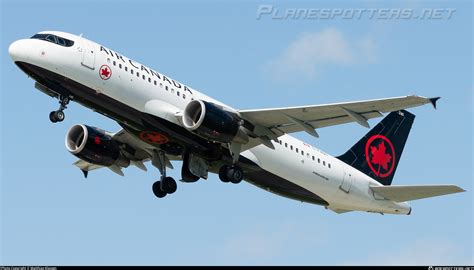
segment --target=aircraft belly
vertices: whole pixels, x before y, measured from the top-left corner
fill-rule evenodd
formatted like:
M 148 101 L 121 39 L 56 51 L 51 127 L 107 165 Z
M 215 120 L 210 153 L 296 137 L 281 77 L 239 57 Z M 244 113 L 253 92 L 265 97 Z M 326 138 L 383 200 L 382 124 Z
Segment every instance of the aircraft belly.
M 251 149 L 250 151 L 254 154 L 260 163 L 260 166 L 265 170 L 297 185 L 324 199 L 326 201 L 330 201 L 330 196 L 335 190 L 328 181 L 321 178 L 313 174 L 310 168 L 306 163 L 311 161 L 296 157 L 285 153 L 283 149 L 280 149 L 280 153 L 276 152 L 277 151 L 262 145 Z

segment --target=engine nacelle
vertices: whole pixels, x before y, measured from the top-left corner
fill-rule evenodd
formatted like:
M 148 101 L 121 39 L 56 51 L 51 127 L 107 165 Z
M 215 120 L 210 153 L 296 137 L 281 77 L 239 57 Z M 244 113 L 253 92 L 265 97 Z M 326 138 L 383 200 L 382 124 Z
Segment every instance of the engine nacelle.
M 119 145 L 113 138 L 104 131 L 97 128 L 84 125 L 75 125 L 70 128 L 66 135 L 65 144 L 68 151 L 81 159 L 94 164 L 105 166 L 110 166 L 114 164 L 117 164 L 123 167 L 128 166 L 129 161 L 124 160 L 121 156 Z
M 221 107 L 215 104 L 201 100 L 192 100 L 186 107 L 183 114 L 182 121 L 185 128 L 209 140 L 225 143 L 235 142 L 240 143 L 247 143 L 249 139 L 247 135 L 243 130 L 240 123 L 241 121 L 240 117 L 235 113 L 225 110 Z

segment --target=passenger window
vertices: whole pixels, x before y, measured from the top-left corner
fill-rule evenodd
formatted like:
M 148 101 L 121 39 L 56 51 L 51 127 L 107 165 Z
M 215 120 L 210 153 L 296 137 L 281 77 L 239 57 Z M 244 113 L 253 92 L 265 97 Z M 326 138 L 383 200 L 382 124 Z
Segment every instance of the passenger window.
M 139 72 L 136 73 L 137 77 L 141 77 L 140 76 Z
M 297 147 L 296 149 L 296 153 L 299 153 L 299 151 Z
M 332 164 L 328 163 L 328 168 L 331 168 L 331 165 Z
M 181 92 L 177 91 L 177 96 L 180 96 L 180 93 Z
M 134 74 L 134 70 L 132 69 L 130 70 L 132 75 Z
M 168 91 L 168 86 L 165 86 L 166 91 Z
M 145 75 L 142 75 L 142 79 L 145 80 Z
M 318 163 L 320 163 L 320 158 L 318 158 Z
M 128 72 L 128 67 L 127 66 L 124 67 L 126 72 L 127 70 Z
M 160 83 L 160 88 L 163 88 L 163 85 L 164 84 Z
M 182 96 L 183 98 L 184 99 L 185 99 L 185 95 L 184 92 Z
M 315 161 L 315 157 L 313 156 L 312 155 L 312 160 Z
M 323 162 L 323 166 L 325 166 L 326 165 L 324 160 Z
M 286 149 L 288 146 L 286 142 L 285 145 Z
M 149 76 L 148 81 L 150 84 L 151 82 L 151 78 Z
M 116 66 L 116 61 L 113 61 L 113 65 Z
M 293 146 L 291 145 L 290 144 L 290 149 L 293 150 Z
M 304 157 L 304 151 L 302 149 L 301 153 Z
M 122 64 L 120 62 L 119 66 L 120 70 L 122 68 Z
M 155 79 L 154 81 L 154 85 L 156 86 L 157 85 L 157 81 Z

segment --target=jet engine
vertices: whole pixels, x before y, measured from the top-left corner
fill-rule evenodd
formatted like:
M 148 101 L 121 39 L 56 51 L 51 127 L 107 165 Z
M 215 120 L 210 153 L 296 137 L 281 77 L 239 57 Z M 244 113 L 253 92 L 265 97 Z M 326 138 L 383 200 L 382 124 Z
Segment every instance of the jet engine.
M 226 110 L 221 106 L 201 100 L 192 100 L 186 107 L 183 114 L 182 121 L 185 128 L 209 140 L 224 143 L 236 142 L 237 143 L 247 143 L 249 139 L 248 136 L 241 125 L 241 119 L 237 114 L 237 113 Z
M 108 134 L 103 130 L 85 125 L 75 125 L 70 128 L 66 135 L 65 144 L 68 151 L 79 158 L 91 163 L 104 166 L 109 166 L 116 164 L 122 167 L 127 167 L 130 161 L 122 157 L 120 150 L 119 143 L 113 139 L 111 135 Z

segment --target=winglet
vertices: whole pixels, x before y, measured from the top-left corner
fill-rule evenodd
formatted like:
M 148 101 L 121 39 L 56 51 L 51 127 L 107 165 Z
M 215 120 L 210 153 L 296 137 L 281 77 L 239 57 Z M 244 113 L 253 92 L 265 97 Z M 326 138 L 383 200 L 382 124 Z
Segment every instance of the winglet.
M 88 175 L 88 171 L 86 170 L 81 169 L 81 170 L 83 173 L 85 178 L 87 178 Z
M 433 98 L 429 98 L 429 100 L 433 106 L 435 110 L 437 107 L 437 101 L 442 97 L 435 97 Z

